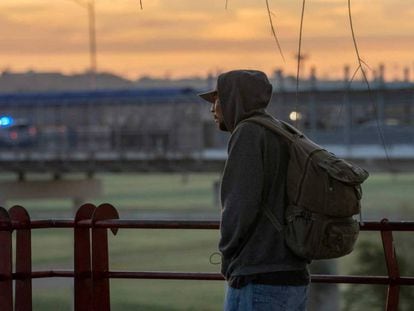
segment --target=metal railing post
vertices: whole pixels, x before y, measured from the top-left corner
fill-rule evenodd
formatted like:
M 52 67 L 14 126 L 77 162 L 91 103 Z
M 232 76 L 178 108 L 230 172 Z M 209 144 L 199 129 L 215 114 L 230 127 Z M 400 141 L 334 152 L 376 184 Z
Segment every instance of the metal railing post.
M 100 220 L 119 219 L 118 211 L 110 204 L 102 204 L 96 208 L 93 214 L 92 221 L 92 264 L 93 286 L 93 306 L 92 310 L 97 311 L 110 311 L 110 290 L 108 274 L 109 268 L 108 242 L 107 229 L 105 228 L 99 228 L 95 227 L 95 223 Z M 116 228 L 110 228 L 114 235 L 118 232 Z
M 31 241 L 30 216 L 25 208 L 16 205 L 9 209 L 9 214 L 12 222 L 16 222 L 24 227 L 16 229 L 16 245 L 15 280 L 15 311 L 32 311 L 32 277 L 31 279 L 32 267 Z
M 385 230 L 381 230 L 381 235 L 384 251 L 387 268 L 388 274 L 390 281 L 388 288 L 386 306 L 386 311 L 397 311 L 399 303 L 399 287 L 398 280 L 400 276 L 399 271 L 394 244 L 393 236 L 391 230 L 383 229 Z M 388 223 L 388 219 L 384 219 L 380 222 L 385 225 Z
M 10 218 L 8 212 L 2 207 L 0 207 L 0 273 L 0 311 L 13 311 L 13 293 L 12 282 L 13 284 L 12 275 L 12 228 Z
M 92 290 L 91 257 L 90 228 L 77 226 L 80 221 L 91 220 L 96 207 L 94 204 L 83 204 L 78 210 L 75 217 L 74 240 L 74 285 L 75 289 L 74 298 L 74 309 L 77 311 L 87 311 L 92 310 L 93 303 Z

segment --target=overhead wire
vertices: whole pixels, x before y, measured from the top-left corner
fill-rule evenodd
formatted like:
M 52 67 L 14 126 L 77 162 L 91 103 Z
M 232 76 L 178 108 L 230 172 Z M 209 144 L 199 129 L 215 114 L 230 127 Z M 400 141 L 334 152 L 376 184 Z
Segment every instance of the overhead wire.
M 357 61 L 359 65 L 356 71 L 360 70 L 364 81 L 367 86 L 367 89 L 370 101 L 374 109 L 374 113 L 376 121 L 377 129 L 380 137 L 381 143 L 384 149 L 385 154 L 390 171 L 392 172 L 394 171 L 392 163 L 389 154 L 386 144 L 384 134 L 380 123 L 377 106 L 373 98 L 372 94 L 372 90 L 365 71 L 363 67 L 363 64 L 369 68 L 369 66 L 364 62 L 360 56 L 359 50 L 357 42 L 353 25 L 351 5 L 351 0 L 348 0 L 348 13 L 351 32 L 352 37 L 355 51 L 357 57 Z M 354 76 L 357 74 L 355 72 Z
M 302 3 L 301 17 L 300 21 L 299 38 L 298 47 L 297 60 L 297 64 L 296 85 L 295 106 L 296 117 L 294 121 L 295 121 L 295 126 L 299 128 L 300 113 L 299 112 L 299 90 L 300 72 L 301 58 L 302 40 L 303 28 L 304 16 L 306 1 L 307 0 L 303 0 Z
M 280 54 L 282 58 L 284 63 L 286 63 L 285 57 L 284 57 L 280 43 L 277 36 L 275 28 L 273 24 L 272 14 L 269 3 L 269 0 L 266 0 L 266 4 L 268 16 L 271 28 L 271 30 L 273 37 L 274 38 Z

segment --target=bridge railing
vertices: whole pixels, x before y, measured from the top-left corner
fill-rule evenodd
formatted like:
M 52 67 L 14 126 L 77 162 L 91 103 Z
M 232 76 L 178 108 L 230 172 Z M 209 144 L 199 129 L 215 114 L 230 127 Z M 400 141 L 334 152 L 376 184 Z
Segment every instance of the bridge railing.
M 117 210 L 111 204 L 103 204 L 97 207 L 91 204 L 84 204 L 78 210 L 74 220 L 57 219 L 43 220 L 31 220 L 27 211 L 22 206 L 15 206 L 7 210 L 0 206 L 0 310 L 4 311 L 21 310 L 32 310 L 32 279 L 39 278 L 52 278 L 57 277 L 74 279 L 74 310 L 97 310 L 101 311 L 110 310 L 110 279 L 162 279 L 223 281 L 222 275 L 217 273 L 187 272 L 114 271 L 109 271 L 109 258 L 107 228 L 116 234 L 118 229 L 208 229 L 217 230 L 219 226 L 219 221 L 168 221 L 146 220 L 120 220 Z M 404 277 L 400 276 L 394 245 L 392 231 L 414 231 L 414 222 L 390 222 L 385 219 L 380 222 L 366 222 L 361 225 L 361 231 L 379 231 L 381 234 L 388 274 L 384 276 L 336 275 L 326 275 L 316 274 L 311 276 L 311 283 L 317 283 L 376 284 L 388 286 L 388 291 L 385 309 L 389 311 L 398 310 L 400 285 L 414 285 L 414 277 Z M 45 228 L 73 228 L 74 240 L 74 270 L 58 270 L 32 271 L 31 246 L 31 230 Z M 12 232 L 16 232 L 15 243 L 16 253 L 13 273 Z

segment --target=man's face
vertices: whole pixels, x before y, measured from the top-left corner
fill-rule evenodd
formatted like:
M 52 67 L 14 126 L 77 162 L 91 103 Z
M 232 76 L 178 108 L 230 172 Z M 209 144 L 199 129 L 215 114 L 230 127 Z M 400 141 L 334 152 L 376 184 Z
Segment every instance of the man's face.
M 220 130 L 227 131 L 226 125 L 225 125 L 223 116 L 222 109 L 218 95 L 217 93 L 215 96 L 215 102 L 211 105 L 211 109 L 210 110 L 213 115 L 214 120 L 220 129 Z

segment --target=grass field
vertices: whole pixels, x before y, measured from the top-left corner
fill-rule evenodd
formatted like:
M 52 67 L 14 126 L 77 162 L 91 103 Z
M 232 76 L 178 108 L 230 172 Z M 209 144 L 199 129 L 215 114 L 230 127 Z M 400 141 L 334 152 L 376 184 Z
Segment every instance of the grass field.
M 114 270 L 157 271 L 195 271 L 218 272 L 219 266 L 211 264 L 209 260 L 211 254 L 216 251 L 216 242 L 218 238 L 218 232 L 214 230 L 125 230 L 119 230 L 118 236 L 110 236 L 110 268 Z M 198 282 L 194 281 L 131 280 L 111 280 L 112 310 L 219 310 L 224 296 L 224 283 L 213 281 Z M 49 230 L 41 230 L 34 232 L 33 243 L 33 255 L 34 267 L 38 269 L 72 269 L 73 256 L 71 247 L 72 239 L 70 231 L 64 229 L 53 232 Z M 70 310 L 70 301 L 72 293 L 72 283 L 65 279 L 39 280 L 34 285 L 34 310 Z
M 213 183 L 221 178 L 219 174 L 138 174 L 102 174 L 94 177 L 102 181 L 104 194 L 101 198 L 89 200 L 94 203 L 99 204 L 105 202 L 111 203 L 121 211 L 132 212 L 176 212 L 180 211 L 187 212 L 205 211 L 210 212 L 219 210 L 214 206 Z M 67 212 L 72 212 L 72 201 L 63 199 L 59 200 L 16 200 L 8 203 L 9 205 L 16 204 L 20 204 L 24 206 L 32 212 L 54 212 L 58 211 Z M 43 176 L 29 175 L 27 180 L 32 180 L 46 177 Z M 69 175 L 67 179 L 78 179 L 82 176 L 76 175 Z
M 220 212 L 213 199 L 213 182 L 219 179 L 219 174 L 177 175 L 120 175 L 105 174 L 96 177 L 102 179 L 105 193 L 103 197 L 92 201 L 96 203 L 109 202 L 118 208 L 121 218 L 139 218 L 140 214 L 151 212 L 166 212 L 182 216 L 185 213 L 206 213 L 218 217 Z M 111 270 L 219 272 L 219 266 L 211 264 L 209 260 L 211 254 L 217 250 L 218 231 L 212 230 L 132 230 L 124 229 L 119 231 L 117 236 L 110 236 L 110 266 Z M 112 310 L 220 310 L 224 295 L 224 282 L 205 281 L 111 280 L 111 296 Z M 364 185 L 363 214 L 365 218 L 377 220 L 382 218 L 414 220 L 414 191 L 414 174 L 398 175 L 374 174 Z M 73 269 L 72 232 L 65 229 L 48 230 L 33 231 L 33 262 L 35 270 L 46 269 Z M 72 281 L 68 279 L 46 279 L 34 281 L 34 311 L 71 310 Z M 17 203 L 26 207 L 32 215 L 43 215 L 60 211 L 64 215 L 71 215 L 73 209 L 69 200 L 49 200 L 8 202 L 9 206 Z M 340 274 L 350 271 L 355 260 L 355 253 L 338 261 Z M 377 239 L 379 234 L 362 233 L 370 239 Z

